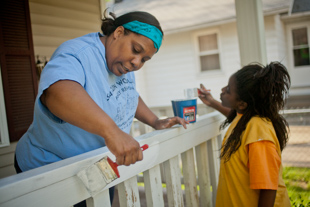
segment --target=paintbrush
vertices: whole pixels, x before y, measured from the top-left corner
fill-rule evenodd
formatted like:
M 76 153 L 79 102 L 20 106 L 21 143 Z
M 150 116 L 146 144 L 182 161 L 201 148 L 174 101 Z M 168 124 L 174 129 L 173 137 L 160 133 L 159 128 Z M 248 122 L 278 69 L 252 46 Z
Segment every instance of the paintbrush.
M 184 89 L 184 95 L 186 99 L 192 99 L 198 97 L 201 93 L 202 95 L 201 90 L 203 89 L 195 88 L 187 88 L 189 89 Z M 209 91 L 211 90 L 207 89 L 204 91 L 208 91 L 211 92 Z
M 94 195 L 104 188 L 106 185 L 110 183 L 116 179 L 120 177 L 118 169 L 117 170 L 118 165 L 117 163 L 112 161 L 107 155 L 95 163 L 91 165 L 85 169 L 78 172 L 77 175 L 84 184 L 87 189 L 91 195 Z M 147 143 L 141 147 L 142 152 L 148 148 L 148 147 Z

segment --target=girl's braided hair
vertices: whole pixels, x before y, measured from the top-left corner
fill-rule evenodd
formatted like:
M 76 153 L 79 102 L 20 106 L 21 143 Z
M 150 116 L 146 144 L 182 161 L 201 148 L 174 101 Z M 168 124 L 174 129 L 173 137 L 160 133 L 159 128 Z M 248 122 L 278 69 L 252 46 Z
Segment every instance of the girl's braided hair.
M 278 62 L 272 62 L 266 66 L 257 63 L 249 64 L 238 71 L 233 75 L 236 79 L 236 88 L 239 100 L 241 100 L 247 103 L 247 107 L 244 112 L 238 123 L 226 141 L 222 148 L 221 157 L 228 161 L 233 153 L 237 151 L 241 144 L 241 134 L 245 129 L 247 124 L 253 116 L 258 116 L 264 118 L 266 118 L 272 122 L 280 145 L 281 151 L 284 149 L 288 140 L 288 124 L 282 115 L 279 114 L 279 110 L 283 109 L 285 101 L 290 85 L 290 76 L 285 66 Z M 223 129 L 233 121 L 237 114 L 235 110 L 232 110 L 220 128 Z

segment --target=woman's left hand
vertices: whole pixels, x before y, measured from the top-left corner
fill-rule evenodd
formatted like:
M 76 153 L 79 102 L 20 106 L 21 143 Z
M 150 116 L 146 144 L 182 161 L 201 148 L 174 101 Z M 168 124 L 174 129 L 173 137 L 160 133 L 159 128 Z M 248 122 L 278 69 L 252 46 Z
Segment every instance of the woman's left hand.
M 189 122 L 184 119 L 183 119 L 179 117 L 169 117 L 171 118 L 161 119 L 157 119 L 154 124 L 154 128 L 157 130 L 169 128 L 177 124 L 181 124 L 185 129 L 187 129 L 186 124 L 189 124 Z

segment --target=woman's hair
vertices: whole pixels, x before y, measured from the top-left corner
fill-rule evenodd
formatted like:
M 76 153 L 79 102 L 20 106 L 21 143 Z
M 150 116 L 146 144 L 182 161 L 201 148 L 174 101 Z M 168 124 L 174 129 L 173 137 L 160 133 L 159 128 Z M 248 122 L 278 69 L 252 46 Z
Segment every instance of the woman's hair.
M 247 103 L 247 107 L 244 112 L 238 123 L 222 148 L 221 158 L 224 158 L 226 162 L 233 153 L 237 151 L 241 144 L 241 134 L 245 129 L 247 124 L 253 116 L 257 116 L 266 118 L 272 122 L 280 145 L 281 151 L 284 149 L 288 140 L 288 124 L 282 115 L 279 114 L 279 110 L 283 109 L 290 84 L 290 76 L 285 66 L 278 62 L 272 62 L 266 66 L 256 63 L 250 64 L 237 71 L 233 76 L 236 78 L 236 92 L 238 95 L 237 99 Z M 220 128 L 222 129 L 232 122 L 237 115 L 236 110 L 232 110 Z
M 118 17 L 113 13 L 111 12 L 109 13 L 112 18 L 106 16 L 106 9 L 104 13 L 104 17 L 102 20 L 101 29 L 103 34 L 108 36 L 114 32 L 116 28 L 125 24 L 129 22 L 136 21 L 134 20 L 141 22 L 154 26 L 161 31 L 162 34 L 164 34 L 160 25 L 159 21 L 152 15 L 146 12 L 138 11 L 130 12 L 122 15 Z M 131 31 L 127 29 L 125 29 L 125 35 L 127 35 Z

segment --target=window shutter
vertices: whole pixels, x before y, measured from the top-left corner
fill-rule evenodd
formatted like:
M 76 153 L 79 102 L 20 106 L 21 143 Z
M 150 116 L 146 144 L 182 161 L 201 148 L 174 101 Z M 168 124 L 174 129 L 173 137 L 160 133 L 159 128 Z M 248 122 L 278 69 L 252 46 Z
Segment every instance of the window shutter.
M 0 27 L 0 62 L 4 92 L 4 96 L 6 109 L 10 141 L 17 141 L 27 130 L 33 119 L 33 112 L 35 97 L 37 93 L 37 79 L 35 69 L 35 63 L 32 36 L 28 0 L 1 0 L 0 7 L 0 16 L 1 20 Z

